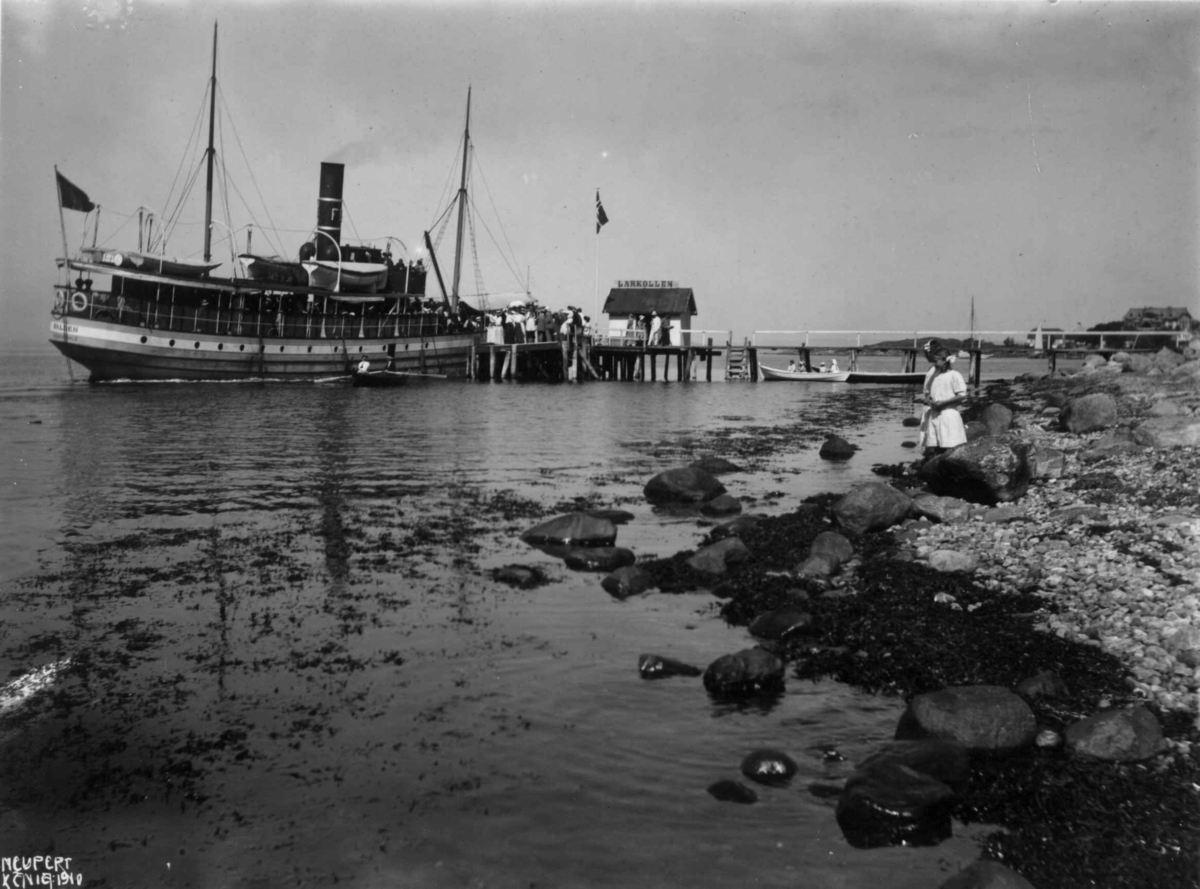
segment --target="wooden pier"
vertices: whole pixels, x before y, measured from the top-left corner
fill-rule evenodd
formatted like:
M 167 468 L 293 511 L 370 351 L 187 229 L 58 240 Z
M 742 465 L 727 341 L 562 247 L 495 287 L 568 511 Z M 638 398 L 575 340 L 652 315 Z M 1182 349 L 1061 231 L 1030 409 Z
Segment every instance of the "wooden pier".
M 562 340 L 502 344 L 479 342 L 470 350 L 467 372 L 471 379 L 559 382 L 591 379 L 613 381 L 689 381 L 697 379 L 702 365 L 705 381 L 712 381 L 714 359 L 724 357 L 724 380 L 761 380 L 760 359 L 774 354 L 783 362 L 794 358 L 800 367 L 810 367 L 828 357 L 848 358 L 848 365 L 841 370 L 858 371 L 859 359 L 868 356 L 896 357 L 895 373 L 917 372 L 924 343 L 932 337 L 954 337 L 955 331 L 911 334 L 912 345 L 898 346 L 895 331 L 756 331 L 754 335 L 735 345 L 731 332 L 717 331 L 726 340 L 717 346 L 709 335 L 700 346 L 689 343 L 709 331 L 683 331 L 687 344 L 647 345 L 641 337 L 601 336 Z M 1052 373 L 1060 358 L 1099 354 L 1108 357 L 1117 352 L 1151 354 L 1157 350 L 1104 346 L 1102 338 L 1099 345 L 1052 345 L 1042 351 L 1029 351 L 1030 357 L 1046 356 Z M 963 346 L 965 366 L 959 365 L 969 386 L 980 386 L 984 351 L 979 346 Z M 861 345 L 865 334 L 893 337 L 883 345 Z M 816 344 L 813 339 L 836 336 L 842 343 Z M 1013 336 L 1011 331 L 988 332 L 982 334 Z
M 481 343 L 474 346 L 469 357 L 468 376 L 478 380 L 513 380 L 555 382 L 590 379 L 616 381 L 688 381 L 696 379 L 699 366 L 703 365 L 705 381 L 712 381 L 713 358 L 724 353 L 723 347 L 714 347 L 710 337 L 704 346 L 678 345 L 647 346 L 642 342 L 611 342 L 609 338 L 583 339 L 578 342 L 568 340 L 530 343 L 492 344 Z

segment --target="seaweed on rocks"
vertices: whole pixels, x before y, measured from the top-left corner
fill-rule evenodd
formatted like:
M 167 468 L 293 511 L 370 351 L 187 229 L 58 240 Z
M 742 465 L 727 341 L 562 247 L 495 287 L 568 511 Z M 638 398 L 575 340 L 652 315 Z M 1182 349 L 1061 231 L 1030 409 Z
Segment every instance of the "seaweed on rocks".
M 1194 887 L 1200 878 L 1197 848 L 1200 840 L 1200 803 L 1196 783 L 1199 764 L 1195 755 L 1162 758 L 1146 763 L 1124 764 L 1082 760 L 1058 751 L 1033 750 L 1006 757 L 977 757 L 954 815 L 964 822 L 1003 825 L 1012 829 L 990 835 L 984 842 L 983 856 L 1008 862 L 1034 885 L 1073 889 L 1085 887 Z
M 800 680 L 829 677 L 867 691 L 904 697 L 956 685 L 991 684 L 1014 688 L 1021 680 L 1048 669 L 1064 679 L 1066 695 L 1029 701 L 1039 725 L 1062 734 L 1066 726 L 1103 708 L 1144 702 L 1131 689 L 1127 665 L 1103 649 L 1040 629 L 1035 621 L 1056 606 L 1045 598 L 1026 591 L 991 592 L 962 573 L 943 573 L 902 557 L 890 532 L 868 534 L 853 540 L 860 559 L 853 593 L 831 590 L 788 574 L 818 533 L 830 527 L 829 506 L 836 497 L 810 499 L 793 514 L 763 520 L 742 538 L 755 557 L 720 583 L 721 614 L 731 625 L 746 626 L 758 615 L 787 605 L 805 608 L 814 619 L 799 635 L 768 644 Z M 1057 747 L 1034 747 L 1006 755 L 974 755 L 969 781 L 955 805 L 954 818 L 996 828 L 983 842 L 983 857 L 1004 861 L 1038 887 L 1179 887 L 1200 885 L 1200 735 L 1191 713 L 1159 710 L 1151 703 L 1171 747 L 1148 762 L 1124 764 L 1087 760 Z

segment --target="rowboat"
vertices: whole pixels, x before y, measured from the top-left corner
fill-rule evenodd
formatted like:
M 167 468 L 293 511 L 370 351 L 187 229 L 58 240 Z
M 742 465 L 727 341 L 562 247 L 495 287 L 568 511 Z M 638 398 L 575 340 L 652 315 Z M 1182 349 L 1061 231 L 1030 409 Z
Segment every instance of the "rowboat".
M 293 262 L 274 257 L 268 257 L 244 253 L 237 256 L 245 277 L 258 282 L 304 286 L 308 283 L 308 274 L 299 262 Z
M 395 387 L 405 385 L 411 375 L 407 373 L 387 370 L 380 370 L 376 371 L 361 371 L 353 374 L 351 382 L 354 387 Z
M 311 260 L 300 263 L 308 276 L 308 285 L 314 288 L 325 290 L 337 290 L 341 292 L 375 293 L 387 282 L 389 269 L 385 263 L 318 260 Z
M 120 251 L 108 249 L 85 248 L 82 252 L 94 262 L 116 268 L 132 269 L 155 274 L 163 274 L 180 278 L 200 278 L 219 266 L 219 262 L 203 262 L 191 260 L 180 260 L 159 255 L 127 250 Z
M 762 373 L 764 381 L 794 381 L 834 383 L 848 381 L 851 372 L 822 372 L 790 371 L 771 367 L 764 365 L 759 365 L 759 369 Z
M 854 383 L 882 383 L 905 384 L 919 384 L 923 382 L 926 375 L 925 371 L 909 372 L 868 372 L 850 371 L 847 382 Z

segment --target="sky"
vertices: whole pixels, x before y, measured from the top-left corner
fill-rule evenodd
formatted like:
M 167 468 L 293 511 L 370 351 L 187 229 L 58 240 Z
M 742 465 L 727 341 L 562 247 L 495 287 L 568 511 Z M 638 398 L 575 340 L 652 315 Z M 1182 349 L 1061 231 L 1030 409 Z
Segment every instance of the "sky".
M 575 304 L 591 314 L 618 279 L 668 279 L 693 289 L 699 312 L 692 327 L 741 338 L 776 330 L 968 331 L 973 301 L 976 330 L 1075 329 L 1118 319 L 1132 306 L 1185 306 L 1200 316 L 1200 133 L 1200 2 L 732 2 L 335 2 L 331 0 L 0 0 L 0 335 L 6 343 L 45 340 L 62 238 L 53 173 L 57 169 L 100 206 L 99 243 L 135 249 L 139 206 L 166 213 L 202 157 L 214 24 L 218 24 L 218 157 L 229 208 L 218 197 L 213 249 L 226 274 L 252 223 L 254 251 L 294 254 L 315 227 L 320 162 L 346 163 L 344 241 L 399 238 L 413 257 L 453 196 L 469 89 L 478 272 L 492 306 L 524 290 L 552 309 Z M 196 258 L 203 249 L 203 171 L 170 234 L 168 255 Z M 83 243 L 83 213 L 64 211 L 69 250 Z M 454 220 L 436 246 L 439 263 L 450 266 Z M 476 302 L 475 259 L 466 259 L 462 292 Z M 597 189 L 610 222 L 595 235 Z

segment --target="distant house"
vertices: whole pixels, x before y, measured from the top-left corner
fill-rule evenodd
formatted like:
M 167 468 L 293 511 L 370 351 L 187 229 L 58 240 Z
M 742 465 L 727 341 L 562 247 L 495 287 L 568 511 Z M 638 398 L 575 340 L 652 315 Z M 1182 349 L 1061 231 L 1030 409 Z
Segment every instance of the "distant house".
M 1190 330 L 1194 323 L 1192 316 L 1186 308 L 1178 307 L 1166 307 L 1160 308 L 1145 307 L 1141 308 L 1132 308 L 1127 311 L 1122 322 L 1125 330 L 1178 330 L 1185 331 Z
M 670 345 L 683 346 L 690 345 L 688 333 L 692 318 L 698 314 L 692 288 L 677 287 L 673 281 L 654 281 L 632 280 L 619 282 L 610 290 L 602 309 L 609 317 L 609 336 L 623 336 L 646 330 L 646 320 L 656 313 L 662 319 L 664 330 L 669 325 Z

